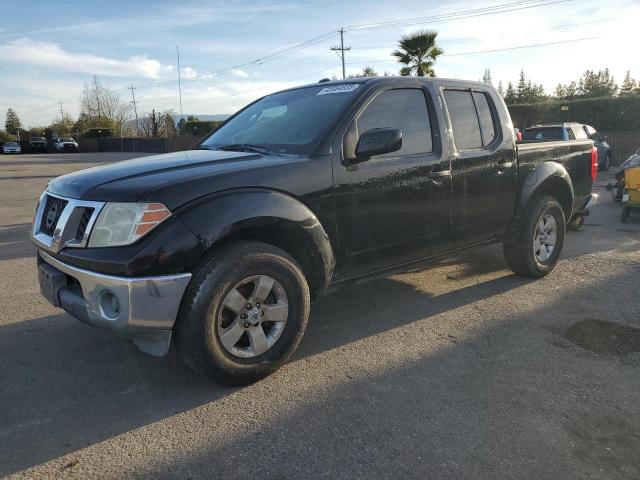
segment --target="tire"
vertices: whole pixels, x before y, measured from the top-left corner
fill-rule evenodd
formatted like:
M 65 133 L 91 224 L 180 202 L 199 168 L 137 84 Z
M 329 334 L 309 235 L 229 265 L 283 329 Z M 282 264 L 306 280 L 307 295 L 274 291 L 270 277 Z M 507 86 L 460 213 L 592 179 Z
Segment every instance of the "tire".
M 578 214 L 574 215 L 568 223 L 567 226 L 568 229 L 573 231 L 577 231 L 581 230 L 584 224 L 585 220 L 585 216 L 582 212 Z
M 564 213 L 560 205 L 554 198 L 547 196 L 535 196 L 530 201 L 527 207 L 521 231 L 515 241 L 503 244 L 503 250 L 506 261 L 510 268 L 518 275 L 531 278 L 540 278 L 550 273 L 556 265 L 563 246 L 566 225 Z M 552 224 L 550 218 L 555 222 L 555 239 L 549 238 L 545 241 L 553 242 L 553 247 L 549 253 L 548 248 L 541 246 L 538 255 L 534 249 L 539 244 L 535 241 L 538 236 L 538 226 L 540 222 L 546 220 L 548 225 Z
M 188 365 L 217 382 L 229 385 L 242 385 L 254 382 L 268 376 L 282 366 L 296 349 L 306 329 L 310 307 L 310 295 L 306 279 L 296 262 L 285 252 L 271 245 L 259 242 L 237 241 L 222 248 L 203 262 L 194 273 L 183 298 L 174 329 L 174 339 L 179 354 Z M 255 303 L 258 279 L 242 285 L 247 279 L 266 278 L 274 280 L 272 287 L 262 305 Z M 285 321 L 268 322 L 264 320 L 270 303 L 280 307 L 278 313 Z M 244 332 L 237 340 L 222 342 L 221 337 L 232 330 Z M 256 347 L 267 346 L 263 341 L 254 340 L 254 335 L 274 342 L 266 351 Z M 286 313 L 282 311 L 282 297 L 287 306 Z M 252 305 L 252 309 L 244 311 L 246 304 Z M 256 313 L 260 308 L 264 312 L 262 317 Z M 235 302 L 229 301 L 238 299 L 239 292 L 243 299 Z M 233 311 L 227 307 L 234 304 Z M 252 320 L 260 324 L 249 324 Z
M 627 219 L 629 216 L 629 209 L 627 206 L 623 206 L 622 208 L 621 215 L 621 222 L 626 223 Z

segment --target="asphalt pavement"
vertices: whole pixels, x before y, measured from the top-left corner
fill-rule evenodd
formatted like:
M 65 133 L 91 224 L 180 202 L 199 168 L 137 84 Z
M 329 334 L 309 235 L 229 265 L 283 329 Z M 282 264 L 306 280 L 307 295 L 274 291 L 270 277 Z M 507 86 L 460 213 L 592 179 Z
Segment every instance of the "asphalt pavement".
M 306 335 L 295 357 L 272 377 L 243 388 L 229 388 L 210 383 L 182 365 L 173 351 L 166 358 L 149 357 L 108 331 L 90 328 L 51 306 L 38 294 L 34 252 L 28 238 L 36 200 L 50 177 L 121 159 L 122 154 L 100 154 L 3 156 L 0 165 L 0 476 L 23 478 L 183 478 L 268 479 L 303 478 L 355 479 L 442 478 L 460 479 L 537 478 L 640 479 L 640 214 L 621 224 L 619 206 L 602 187 L 612 175 L 602 175 L 598 181 L 601 203 L 594 207 L 582 231 L 568 233 L 560 263 L 550 276 L 536 281 L 519 278 L 507 270 L 498 245 L 440 260 L 426 269 L 382 279 L 339 291 L 315 303 Z

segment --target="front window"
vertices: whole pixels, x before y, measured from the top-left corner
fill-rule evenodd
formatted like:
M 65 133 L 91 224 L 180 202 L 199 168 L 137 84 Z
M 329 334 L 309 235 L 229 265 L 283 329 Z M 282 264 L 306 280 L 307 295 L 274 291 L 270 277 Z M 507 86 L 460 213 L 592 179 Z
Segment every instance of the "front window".
M 62 138 L 61 137 L 60 142 L 74 142 L 76 141 L 72 138 Z
M 308 152 L 312 146 L 329 126 L 338 114 L 355 96 L 361 84 L 353 83 L 308 87 L 277 93 L 266 97 L 249 106 L 218 129 L 200 145 L 212 149 L 239 144 L 246 144 L 266 148 L 277 153 L 303 154 Z

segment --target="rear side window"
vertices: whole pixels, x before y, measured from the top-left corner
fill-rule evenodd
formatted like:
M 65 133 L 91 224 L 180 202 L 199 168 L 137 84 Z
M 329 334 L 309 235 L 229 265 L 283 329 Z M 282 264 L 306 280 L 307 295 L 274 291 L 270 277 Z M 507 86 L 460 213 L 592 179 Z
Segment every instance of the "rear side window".
M 486 93 L 480 92 L 473 92 L 480 124 L 483 146 L 486 147 L 493 142 L 496 136 L 495 125 L 495 121 Z
M 576 126 L 571 128 L 574 134 L 576 140 L 577 139 L 584 140 L 588 138 L 587 134 L 584 129 L 579 126 Z
M 480 126 L 473 99 L 470 91 L 445 90 L 444 94 L 448 112 L 451 120 L 455 144 L 458 150 L 482 149 L 482 138 L 480 132 Z
M 404 137 L 401 151 L 395 152 L 390 156 L 399 156 L 426 153 L 432 152 L 432 142 L 431 129 L 426 101 L 423 91 L 418 89 L 397 89 L 383 92 L 373 99 L 362 113 L 357 120 L 358 131 L 360 135 L 372 129 L 379 128 L 392 128 L 399 129 Z
M 557 127 L 537 128 L 528 128 L 524 131 L 523 136 L 523 140 L 536 141 L 545 141 L 564 140 L 563 129 L 562 127 Z

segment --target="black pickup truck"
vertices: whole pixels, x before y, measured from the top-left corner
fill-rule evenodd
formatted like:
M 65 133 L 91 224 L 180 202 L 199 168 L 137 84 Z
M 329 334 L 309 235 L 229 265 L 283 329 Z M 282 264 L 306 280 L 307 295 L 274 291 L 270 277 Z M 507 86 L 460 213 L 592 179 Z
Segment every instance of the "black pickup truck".
M 133 340 L 142 351 L 157 355 L 167 354 L 172 339 L 187 363 L 222 383 L 239 384 L 255 381 L 275 371 L 295 351 L 307 324 L 311 301 L 340 286 L 410 268 L 423 261 L 471 247 L 502 241 L 507 264 L 519 275 L 541 277 L 553 270 L 562 249 L 567 219 L 589 207 L 596 197 L 591 192 L 597 169 L 597 154 L 590 140 L 516 146 L 512 124 L 504 103 L 494 88 L 481 83 L 439 79 L 389 77 L 314 84 L 269 95 L 245 107 L 204 139 L 194 150 L 132 160 L 72 173 L 50 181 L 38 204 L 32 238 L 36 245 L 41 290 L 48 300 L 86 323 L 113 329 Z

